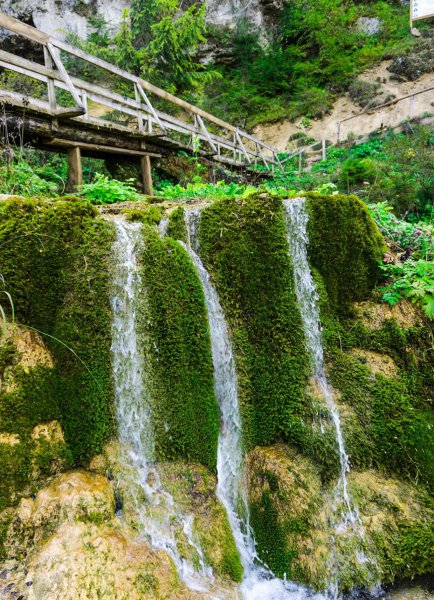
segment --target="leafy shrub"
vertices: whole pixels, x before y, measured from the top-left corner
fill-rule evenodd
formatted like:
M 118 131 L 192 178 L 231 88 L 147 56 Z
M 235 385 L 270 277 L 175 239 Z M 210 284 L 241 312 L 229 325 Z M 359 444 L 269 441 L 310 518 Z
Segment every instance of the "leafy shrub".
M 35 171 L 27 162 L 19 162 L 0 166 L 0 193 L 14 195 L 21 195 L 26 197 L 41 196 L 52 196 L 58 194 L 58 187 L 55 182 L 44 179 L 39 175 Z
M 389 280 L 388 284 L 379 290 L 382 294 L 383 300 L 394 306 L 401 298 L 409 298 L 414 302 L 418 302 L 429 317 L 434 317 L 434 229 L 432 225 L 424 222 L 411 223 L 397 218 L 392 211 L 392 207 L 385 202 L 369 205 L 368 209 L 382 232 L 392 245 L 394 250 L 403 252 L 403 257 L 411 255 L 410 259 L 398 264 L 384 264 L 380 266 Z
M 229 198 L 233 198 L 247 194 L 256 190 L 253 186 L 244 185 L 231 182 L 227 184 L 223 181 L 220 181 L 215 184 L 206 183 L 202 183 L 199 178 L 195 178 L 194 183 L 188 184 L 184 187 L 178 184 L 174 185 L 169 183 L 163 186 L 157 191 L 158 195 L 169 200 L 177 200 L 200 199 L 209 200 Z
M 379 168 L 376 162 L 370 158 L 350 158 L 342 164 L 342 168 L 339 180 L 342 188 L 349 188 L 355 184 L 363 184 L 363 182 L 374 183 L 379 174 Z
M 383 294 L 383 300 L 392 305 L 396 304 L 401 298 L 409 298 L 414 302 L 420 303 L 424 311 L 429 317 L 434 318 L 434 263 L 431 261 L 411 259 L 403 263 L 399 264 L 382 265 L 382 270 L 391 277 L 391 282 L 386 286 L 379 289 Z
M 387 204 L 387 201 L 375 204 L 369 204 L 368 207 L 371 215 L 374 219 L 382 232 L 388 240 L 393 242 L 397 250 L 410 250 L 414 257 L 430 260 L 434 259 L 434 227 L 430 224 L 421 222 L 413 223 L 399 219 L 393 213 L 393 207 Z
M 134 186 L 134 179 L 127 179 L 124 183 L 115 179 L 111 179 L 107 176 L 97 172 L 94 181 L 80 185 L 78 189 L 78 193 L 93 204 L 110 204 L 118 202 L 133 201 L 138 201 L 141 197 L 137 192 Z

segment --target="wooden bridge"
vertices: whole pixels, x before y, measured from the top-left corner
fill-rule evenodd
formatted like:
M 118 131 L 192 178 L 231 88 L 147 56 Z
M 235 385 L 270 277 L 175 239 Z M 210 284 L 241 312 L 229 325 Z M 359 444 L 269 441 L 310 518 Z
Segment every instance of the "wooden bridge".
M 0 89 L 0 103 L 3 107 L 3 114 L 0 118 L 3 133 L 0 145 L 11 143 L 14 135 L 38 148 L 59 152 L 67 152 L 69 161 L 69 186 L 73 188 L 82 182 L 81 154 L 103 158 L 113 155 L 140 158 L 144 192 L 152 195 L 151 157 L 167 156 L 182 150 L 237 168 L 254 169 L 260 166 L 265 173 L 273 172 L 275 167 L 280 165 L 276 149 L 232 125 L 122 69 L 0 12 L 0 26 L 14 35 L 30 41 L 35 47 L 34 55 L 42 57 L 40 62 L 0 49 L 0 68 L 14 72 L 32 80 L 31 92 L 24 94 L 22 89 Z M 91 81 L 86 81 L 81 73 L 92 73 Z M 74 76 L 73 72 L 78 72 L 81 78 Z

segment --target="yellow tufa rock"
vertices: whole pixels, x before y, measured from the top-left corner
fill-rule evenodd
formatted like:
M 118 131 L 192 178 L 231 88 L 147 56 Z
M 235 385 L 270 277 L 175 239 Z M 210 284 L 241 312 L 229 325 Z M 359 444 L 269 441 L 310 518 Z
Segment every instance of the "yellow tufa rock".
M 101 474 L 80 470 L 61 474 L 46 488 L 37 493 L 36 498 L 23 498 L 11 517 L 6 545 L 10 559 L 7 564 L 13 590 L 17 595 L 24 594 L 28 600 L 91 600 L 101 598 L 108 600 L 211 600 L 212 594 L 191 591 L 180 581 L 173 563 L 168 554 L 151 548 L 145 539 L 130 527 L 125 519 L 114 514 L 114 498 L 112 485 L 108 479 Z M 232 585 L 223 583 L 221 590 L 224 600 L 236 600 L 240 597 Z
M 375 375 L 379 374 L 387 378 L 395 378 L 398 374 L 398 368 L 393 360 L 390 356 L 366 350 L 356 348 L 350 351 L 350 354 L 363 362 L 370 371 Z
M 0 435 L 0 444 L 6 444 L 4 445 L 14 446 L 20 443 L 20 438 L 18 434 L 14 434 L 2 433 Z
M 408 329 L 420 324 L 423 322 L 420 310 L 413 304 L 407 300 L 403 300 L 392 306 L 385 303 L 379 303 L 372 301 L 367 301 L 355 303 L 354 306 L 364 325 L 370 330 L 376 330 L 381 328 L 386 320 L 394 319 L 402 329 Z

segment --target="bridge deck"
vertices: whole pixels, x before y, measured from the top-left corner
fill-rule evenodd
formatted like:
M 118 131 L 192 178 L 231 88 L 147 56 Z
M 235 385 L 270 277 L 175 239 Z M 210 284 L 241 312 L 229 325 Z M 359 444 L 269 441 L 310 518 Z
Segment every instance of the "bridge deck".
M 205 156 L 218 162 L 236 167 L 253 168 L 262 165 L 268 173 L 280 165 L 276 148 L 134 75 L 0 12 L 0 27 L 41 46 L 45 64 L 24 58 L 0 49 L 0 68 L 7 69 L 38 82 L 39 97 L 0 88 L 0 100 L 5 112 L 3 127 L 7 140 L 10 132 L 17 131 L 36 147 L 59 151 L 78 149 L 70 152 L 70 157 L 79 158 L 80 152 L 101 157 L 111 154 L 143 157 L 169 155 L 181 150 Z M 88 72 L 106 73 L 107 79 L 96 83 L 71 75 L 71 64 L 75 71 L 86 65 Z M 112 89 L 114 81 L 122 83 L 122 94 Z M 160 110 L 156 107 L 163 103 L 172 114 Z

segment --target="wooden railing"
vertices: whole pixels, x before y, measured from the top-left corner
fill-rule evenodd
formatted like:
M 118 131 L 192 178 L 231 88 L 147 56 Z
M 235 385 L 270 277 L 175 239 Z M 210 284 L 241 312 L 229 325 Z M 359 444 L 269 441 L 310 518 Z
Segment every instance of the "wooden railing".
M 44 83 L 47 87 L 47 100 L 0 88 L 0 101 L 25 106 L 30 110 L 48 115 L 54 119 L 73 119 L 89 126 L 105 123 L 101 116 L 93 116 L 89 101 L 101 105 L 127 118 L 127 126 L 111 123 L 112 127 L 136 135 L 142 135 L 145 142 L 150 139 L 155 146 L 173 141 L 175 147 L 190 150 L 199 147 L 199 152 L 224 163 L 254 167 L 260 165 L 269 171 L 280 165 L 277 150 L 272 146 L 203 110 L 159 88 L 147 81 L 112 64 L 0 12 L 0 27 L 43 47 L 44 65 L 0 49 L 0 66 Z M 65 67 L 64 55 L 79 59 L 120 79 L 130 87 L 130 96 L 114 91 L 103 85 L 72 76 Z M 155 97 L 175 107 L 174 112 L 182 113 L 182 119 L 155 108 Z M 68 91 L 73 102 L 73 106 L 59 106 L 56 88 Z

